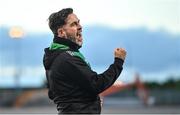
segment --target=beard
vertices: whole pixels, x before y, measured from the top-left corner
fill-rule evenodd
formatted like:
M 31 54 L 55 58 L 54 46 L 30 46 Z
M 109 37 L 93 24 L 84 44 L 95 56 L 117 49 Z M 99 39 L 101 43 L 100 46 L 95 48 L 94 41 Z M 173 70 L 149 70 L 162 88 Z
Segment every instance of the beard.
M 77 38 L 80 36 L 74 35 L 75 36 L 69 35 L 67 35 L 67 39 L 68 39 L 73 42 L 80 46 L 82 46 L 83 42 L 81 37 L 81 39 Z
M 76 38 L 72 36 L 67 36 L 67 40 L 68 39 L 73 42 L 76 43 Z

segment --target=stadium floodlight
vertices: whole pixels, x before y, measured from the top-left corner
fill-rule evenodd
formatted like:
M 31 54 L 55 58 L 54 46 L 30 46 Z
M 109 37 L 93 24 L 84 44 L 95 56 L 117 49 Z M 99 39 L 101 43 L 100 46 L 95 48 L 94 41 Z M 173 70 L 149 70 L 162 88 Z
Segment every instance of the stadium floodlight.
M 15 71 L 14 75 L 15 81 L 15 86 L 16 88 L 20 88 L 20 79 L 22 72 L 21 62 L 22 56 L 21 52 L 22 52 L 21 50 L 22 46 L 21 48 L 22 43 L 21 45 L 22 40 L 19 39 L 22 39 L 24 35 L 24 32 L 22 28 L 18 26 L 13 26 L 15 27 L 11 27 L 9 31 L 9 35 L 12 39 L 19 40 L 17 41 L 15 42 L 14 40 L 15 46 L 14 44 L 15 48 L 13 49 L 14 51 L 15 67 Z
M 9 32 L 9 36 L 12 38 L 22 38 L 24 36 L 24 32 L 22 28 L 20 27 L 15 26 L 17 27 L 12 27 Z

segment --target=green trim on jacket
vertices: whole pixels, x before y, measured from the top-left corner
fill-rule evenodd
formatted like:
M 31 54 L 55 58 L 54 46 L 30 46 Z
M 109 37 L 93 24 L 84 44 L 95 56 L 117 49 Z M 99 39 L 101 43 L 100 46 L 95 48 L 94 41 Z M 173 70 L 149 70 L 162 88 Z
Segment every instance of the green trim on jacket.
M 70 49 L 69 46 L 64 45 L 62 44 L 56 43 L 52 43 L 50 47 L 49 46 L 49 50 L 58 50 L 56 49 L 66 50 Z M 81 58 L 84 62 L 86 62 L 89 67 L 90 67 L 90 65 L 86 60 L 82 53 L 80 51 L 79 53 L 79 49 L 78 51 L 69 51 L 71 52 L 70 54 L 68 50 L 67 53 L 68 53 L 73 56 Z

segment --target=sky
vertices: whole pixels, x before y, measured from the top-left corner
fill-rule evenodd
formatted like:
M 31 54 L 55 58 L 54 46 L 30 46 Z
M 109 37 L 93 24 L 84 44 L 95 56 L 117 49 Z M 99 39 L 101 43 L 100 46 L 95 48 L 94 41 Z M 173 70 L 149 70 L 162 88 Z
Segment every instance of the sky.
M 49 32 L 48 23 L 47 19 L 51 13 L 58 11 L 63 8 L 70 7 L 74 9 L 74 11 L 80 19 L 83 26 L 93 25 L 97 25 L 97 24 L 101 25 L 110 26 L 110 27 L 124 29 L 129 28 L 144 27 L 150 30 L 154 31 L 162 29 L 175 34 L 180 33 L 180 0 L 0 0 L 0 26 L 18 26 L 22 27 L 25 31 L 38 32 Z

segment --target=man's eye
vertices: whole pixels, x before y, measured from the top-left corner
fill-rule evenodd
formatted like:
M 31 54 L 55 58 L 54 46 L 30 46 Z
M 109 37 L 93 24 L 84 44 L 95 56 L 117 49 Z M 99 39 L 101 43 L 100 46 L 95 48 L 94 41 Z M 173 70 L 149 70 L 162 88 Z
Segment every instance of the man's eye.
M 73 23 L 72 22 L 72 26 L 75 26 L 77 24 Z
M 79 25 L 75 22 L 70 25 L 73 26 Z

